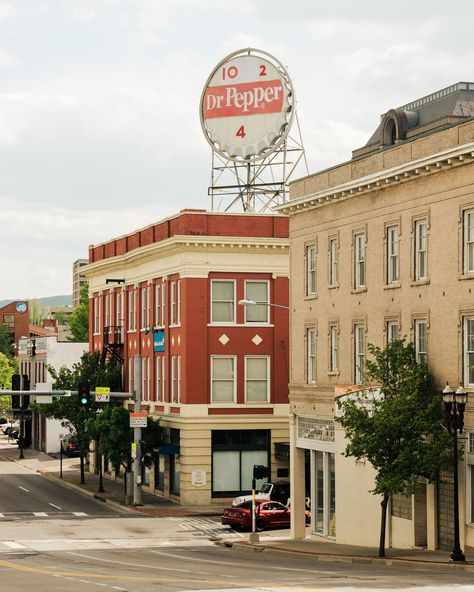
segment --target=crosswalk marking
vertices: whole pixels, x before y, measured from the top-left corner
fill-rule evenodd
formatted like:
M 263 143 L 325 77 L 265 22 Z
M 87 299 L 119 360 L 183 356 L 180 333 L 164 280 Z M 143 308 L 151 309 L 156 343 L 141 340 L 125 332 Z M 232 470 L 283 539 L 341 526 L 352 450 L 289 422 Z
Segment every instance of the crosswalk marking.
M 87 513 L 83 512 L 73 512 L 73 516 L 74 515 L 78 517 L 82 517 L 87 516 Z
M 55 512 L 8 512 L 0 513 L 0 519 L 23 518 L 29 518 L 36 517 L 40 518 L 49 517 L 54 517 L 56 518 L 60 516 L 66 518 L 71 516 L 80 517 L 85 517 L 90 516 L 85 512 L 69 512 L 62 510 Z
M 45 512 L 33 512 L 33 515 L 39 517 L 46 517 L 49 515 Z
M 4 544 L 11 548 L 19 549 L 22 548 L 22 549 L 26 548 L 25 546 L 17 542 L 11 541 L 4 541 Z

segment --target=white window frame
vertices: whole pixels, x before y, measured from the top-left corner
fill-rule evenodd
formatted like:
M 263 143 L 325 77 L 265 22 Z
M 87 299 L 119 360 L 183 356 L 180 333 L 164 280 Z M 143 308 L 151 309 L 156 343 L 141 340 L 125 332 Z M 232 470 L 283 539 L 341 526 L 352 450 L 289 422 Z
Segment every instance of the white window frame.
M 236 281 L 232 279 L 211 279 L 211 323 L 217 325 L 234 325 L 236 322 Z M 232 302 L 232 320 L 228 321 L 224 321 L 214 320 L 214 302 Z M 213 286 L 218 283 L 227 283 L 232 284 L 233 288 L 233 296 L 231 301 L 223 300 L 218 300 L 214 301 L 213 296 Z
M 236 356 L 215 355 L 211 355 L 210 374 L 211 372 L 210 381 L 210 387 L 211 403 L 221 404 L 236 403 L 236 395 L 237 373 L 237 361 Z M 233 374 L 232 379 L 226 379 L 230 382 L 232 380 L 232 390 L 233 396 L 231 401 L 219 401 L 214 400 L 214 380 L 213 376 L 214 368 L 214 359 L 223 359 L 232 359 L 232 368 Z M 220 381 L 223 379 L 219 379 Z
M 466 209 L 463 213 L 463 272 L 466 274 L 474 273 L 474 209 Z
M 148 326 L 146 322 L 147 308 L 147 289 L 146 287 L 142 287 L 140 291 L 141 297 L 141 326 L 141 330 L 144 330 Z
M 171 403 L 178 403 L 177 394 L 177 356 L 173 355 L 171 358 Z
M 163 327 L 162 306 L 162 284 L 155 284 L 155 327 Z
M 400 282 L 399 263 L 399 225 L 389 225 L 386 230 L 387 242 L 386 262 L 387 274 L 387 284 L 396 284 Z
M 161 326 L 165 328 L 166 322 L 166 282 L 162 282 L 162 294 L 161 303 L 162 319 Z
M 335 236 L 329 239 L 329 285 L 333 286 L 337 285 L 338 281 L 338 240 Z
M 426 218 L 415 220 L 414 237 L 415 245 L 414 252 L 415 250 L 414 267 L 415 265 L 414 276 L 415 281 L 420 281 L 428 279 L 428 223 Z
M 161 358 L 162 365 L 161 370 L 162 390 L 162 401 L 164 402 L 166 399 L 166 357 L 164 354 Z
M 311 297 L 316 295 L 317 287 L 317 261 L 316 244 L 313 243 L 305 245 L 305 293 L 306 297 Z
M 365 341 L 365 325 L 361 323 L 354 324 L 354 376 L 356 385 L 363 385 L 365 381 L 366 368 L 365 367 L 365 361 L 366 355 L 365 350 L 366 346 Z
M 137 290 L 134 288 L 128 291 L 127 299 L 128 301 L 128 329 L 127 327 L 128 332 L 132 332 L 136 331 L 136 294 Z
M 332 323 L 329 327 L 329 372 L 333 374 L 339 372 L 339 342 L 338 327 L 336 323 Z
M 269 402 L 270 398 L 270 356 L 244 356 L 244 378 L 245 402 L 251 404 L 264 404 Z M 249 360 L 253 360 L 256 359 L 262 359 L 266 360 L 266 400 L 249 400 L 247 394 L 248 389 L 247 386 L 250 380 L 247 376 L 247 365 Z
M 307 327 L 306 330 L 306 384 L 312 385 L 316 384 L 317 378 L 317 354 L 316 350 L 317 346 L 317 336 L 316 327 Z
M 247 324 L 269 324 L 270 306 L 268 305 L 250 305 L 248 306 L 244 306 L 244 322 Z M 269 302 L 270 294 L 270 284 L 268 280 L 245 280 L 244 285 L 245 295 L 245 299 L 249 300 L 253 300 L 253 298 L 250 298 L 247 289 L 249 284 L 266 284 L 267 299 L 266 300 L 267 304 Z M 265 320 L 249 320 L 247 315 L 250 313 L 249 306 L 254 310 L 257 308 L 261 310 L 265 309 Z
M 176 323 L 176 282 L 171 280 L 170 285 L 170 325 L 175 325 Z
M 181 355 L 178 355 L 177 358 L 177 402 L 181 404 L 181 368 Z
M 93 301 L 94 311 L 94 333 L 95 335 L 99 335 L 101 333 L 100 328 L 100 297 L 96 296 Z
M 358 232 L 354 234 L 354 285 L 355 289 L 362 289 L 366 287 L 366 245 L 365 232 Z
M 386 324 L 386 328 L 387 344 L 391 343 L 399 339 L 399 325 L 398 321 L 387 321 Z
M 162 361 L 161 363 L 162 356 L 155 356 L 155 380 L 156 402 L 163 402 L 162 395 L 161 370 L 162 372 Z
M 176 324 L 179 325 L 181 324 L 181 280 L 177 280 L 176 283 L 176 302 L 177 300 L 176 309 Z
M 133 392 L 134 388 L 134 361 L 133 357 L 129 357 L 128 362 L 128 376 L 129 392 Z
M 427 319 L 415 319 L 414 324 L 414 340 L 416 359 L 417 363 L 427 363 Z
M 474 316 L 465 316 L 463 319 L 463 353 L 464 385 L 470 387 L 474 387 L 474 377 L 473 375 L 471 380 L 470 379 L 469 370 L 470 364 L 469 360 L 469 356 L 473 356 L 471 357 L 474 358 Z M 468 328 L 472 330 L 473 340 L 471 348 L 469 342 L 469 333 Z M 472 323 L 472 328 L 468 326 Z M 471 371 L 474 375 L 474 370 Z

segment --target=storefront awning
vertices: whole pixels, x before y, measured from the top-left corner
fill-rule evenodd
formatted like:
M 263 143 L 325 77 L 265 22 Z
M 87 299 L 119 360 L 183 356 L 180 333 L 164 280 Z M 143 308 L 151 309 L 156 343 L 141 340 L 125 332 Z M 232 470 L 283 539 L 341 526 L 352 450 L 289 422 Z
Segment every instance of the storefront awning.
M 179 454 L 180 452 L 180 445 L 178 444 L 164 444 L 164 445 L 154 448 L 153 450 L 156 454 L 167 455 Z

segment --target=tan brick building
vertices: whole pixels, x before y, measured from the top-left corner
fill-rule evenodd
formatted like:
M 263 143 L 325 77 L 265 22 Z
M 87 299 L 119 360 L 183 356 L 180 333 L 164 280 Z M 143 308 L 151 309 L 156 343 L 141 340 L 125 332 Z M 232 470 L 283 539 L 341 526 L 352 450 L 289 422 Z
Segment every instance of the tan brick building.
M 290 216 L 291 334 L 290 425 L 292 486 L 296 511 L 303 504 L 305 473 L 311 488 L 313 515 L 312 532 L 341 542 L 377 546 L 379 533 L 380 499 L 367 492 L 373 487 L 373 470 L 367 464 L 343 457 L 344 441 L 342 430 L 334 423 L 335 397 L 349 387 L 363 384 L 367 343 L 381 346 L 400 335 L 414 341 L 419 359 L 426 360 L 440 389 L 448 380 L 453 387 L 462 383 L 471 396 L 466 413 L 466 453 L 460 467 L 461 513 L 461 544 L 474 548 L 474 375 L 474 83 L 460 83 L 386 113 L 366 146 L 353 152 L 352 160 L 292 183 L 290 202 L 278 209 Z M 395 499 L 390 510 L 388 541 L 394 547 L 424 546 L 452 549 L 452 480 L 445 474 L 437 487 L 429 485 L 415 497 Z M 294 523 L 291 534 L 297 538 L 303 536 L 304 524 Z

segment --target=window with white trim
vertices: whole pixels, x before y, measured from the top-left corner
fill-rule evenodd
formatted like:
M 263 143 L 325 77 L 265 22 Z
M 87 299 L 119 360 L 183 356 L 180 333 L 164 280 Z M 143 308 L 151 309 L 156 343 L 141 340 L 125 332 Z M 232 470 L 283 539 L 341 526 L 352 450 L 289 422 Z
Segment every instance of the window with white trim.
M 175 326 L 176 322 L 176 282 L 171 280 L 170 285 L 170 324 Z
M 111 293 L 110 295 L 109 293 L 104 295 L 104 305 L 105 309 L 104 314 L 104 327 L 109 327 L 111 324 L 111 312 L 112 314 L 111 305 Z
M 416 319 L 414 323 L 415 350 L 416 358 L 417 362 L 425 364 L 427 363 L 427 321 L 424 319 Z
M 474 209 L 470 209 L 463 212 L 463 273 L 474 273 Z
M 235 323 L 235 280 L 211 280 L 211 323 Z
M 362 324 L 354 324 L 354 370 L 355 384 L 359 385 L 364 384 L 365 380 L 365 326 Z
M 150 361 L 149 357 L 142 357 L 142 400 L 146 401 L 150 401 L 150 392 L 149 387 L 150 385 L 149 381 L 150 367 Z
M 338 280 L 338 242 L 337 238 L 331 238 L 329 242 L 329 284 L 332 286 L 337 284 Z
M 469 316 L 463 318 L 463 332 L 464 374 L 464 384 L 470 387 L 474 387 L 474 316 Z
M 316 384 L 316 327 L 310 327 L 306 329 L 306 384 Z
M 171 399 L 173 403 L 179 403 L 178 388 L 178 360 L 179 356 L 172 355 L 171 358 Z
M 223 356 L 211 356 L 211 402 L 233 402 L 235 399 L 235 385 L 236 381 L 235 372 L 235 357 L 231 356 L 227 357 Z
M 145 329 L 150 327 L 150 291 L 149 287 L 143 287 L 141 290 L 141 329 Z
M 155 284 L 155 321 L 154 323 L 156 327 L 163 327 L 162 301 L 162 284 Z
M 387 321 L 386 326 L 387 344 L 391 343 L 399 339 L 399 326 L 397 321 Z
M 364 288 L 366 284 L 366 272 L 365 274 L 366 266 L 365 243 L 365 232 L 360 233 L 355 233 L 354 238 L 354 288 L 359 289 Z
M 162 356 L 156 356 L 155 359 L 155 380 L 156 402 L 163 402 L 162 393 L 162 377 L 161 373 L 162 367 Z
M 177 290 L 176 299 L 177 303 L 176 308 L 176 323 L 179 325 L 181 322 L 181 280 L 177 280 L 176 285 L 176 292 Z
M 398 225 L 395 225 L 387 227 L 386 248 L 387 249 L 386 256 L 387 284 L 399 283 L 399 229 Z
M 133 394 L 134 388 L 134 359 L 133 357 L 129 357 L 128 362 L 128 378 L 129 392 Z
M 162 401 L 166 401 L 166 357 L 162 355 L 161 360 L 161 373 L 162 393 Z
M 245 280 L 245 299 L 250 301 L 268 303 L 269 301 L 269 282 L 265 280 Z M 244 307 L 245 323 L 269 323 L 269 306 L 266 304 L 256 304 L 254 305 L 248 305 Z
M 100 334 L 100 298 L 98 297 L 94 297 L 93 305 L 94 307 L 94 334 Z
M 269 402 L 270 387 L 269 374 L 269 364 L 270 360 L 269 356 L 245 356 L 245 398 L 246 402 Z
M 329 330 L 329 371 L 332 373 L 337 373 L 339 369 L 338 360 L 338 338 L 339 340 L 338 331 L 338 327 L 335 323 L 330 325 Z
M 415 220 L 414 238 L 415 243 L 414 280 L 425 280 L 428 276 L 428 254 L 427 250 L 428 246 L 427 239 L 427 219 Z
M 306 296 L 314 296 L 316 293 L 316 244 L 310 244 L 305 246 L 305 277 L 306 285 L 305 292 Z
M 123 326 L 124 319 L 123 310 L 123 295 L 122 291 L 119 291 L 115 293 L 115 325 L 120 327 Z
M 136 331 L 136 289 L 132 289 L 128 291 L 128 331 Z

